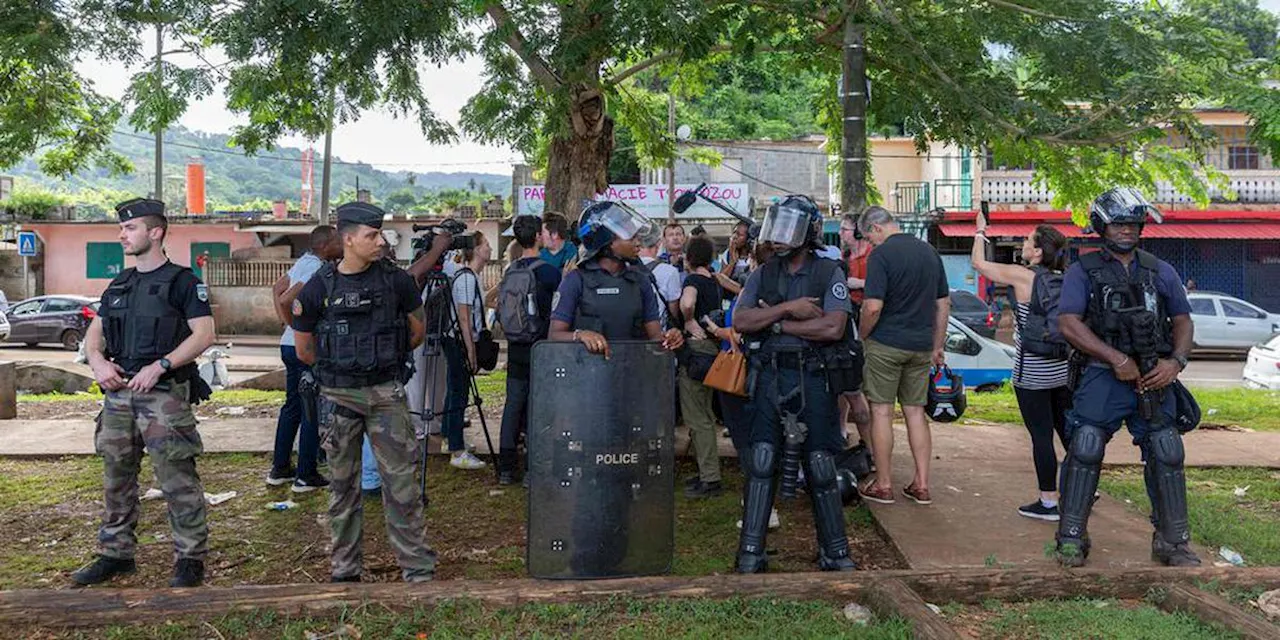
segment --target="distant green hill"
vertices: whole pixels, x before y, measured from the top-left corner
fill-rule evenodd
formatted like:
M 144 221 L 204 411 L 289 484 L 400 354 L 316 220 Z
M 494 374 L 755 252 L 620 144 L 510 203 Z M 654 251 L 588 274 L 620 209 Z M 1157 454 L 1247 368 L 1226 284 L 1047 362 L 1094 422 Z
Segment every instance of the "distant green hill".
M 202 158 L 205 166 L 207 202 L 211 208 L 220 205 L 244 205 L 286 199 L 294 209 L 300 201 L 302 149 L 282 146 L 250 157 L 227 145 L 229 135 L 199 132 L 176 127 L 166 132 L 164 152 L 167 200 L 181 202 L 185 183 L 185 165 L 192 156 Z M 398 172 L 383 171 L 366 164 L 336 164 L 342 159 L 336 156 L 331 179 L 331 199 L 336 203 L 344 192 L 353 193 L 358 183 L 360 188 L 370 190 L 378 202 L 399 191 L 398 201 L 405 201 L 408 195 L 421 202 L 435 200 L 442 191 L 500 195 L 509 199 L 511 187 L 511 176 L 484 173 Z M 131 135 L 118 133 L 112 136 L 111 147 L 131 160 L 135 166 L 134 174 L 113 178 L 102 170 L 86 171 L 64 180 L 42 174 L 32 158 L 0 172 L 33 182 L 45 188 L 74 194 L 85 190 L 107 190 L 146 194 L 154 183 L 152 167 L 154 144 L 147 134 Z M 318 205 L 322 159 L 318 144 L 312 179 Z

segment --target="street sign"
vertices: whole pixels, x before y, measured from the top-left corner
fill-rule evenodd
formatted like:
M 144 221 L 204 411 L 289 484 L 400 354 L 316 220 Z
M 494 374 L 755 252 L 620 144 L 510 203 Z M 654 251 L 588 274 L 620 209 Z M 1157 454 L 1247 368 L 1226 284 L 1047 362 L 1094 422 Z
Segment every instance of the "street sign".
M 35 231 L 20 231 L 17 236 L 18 252 L 20 257 L 34 257 L 38 255 L 38 245 Z

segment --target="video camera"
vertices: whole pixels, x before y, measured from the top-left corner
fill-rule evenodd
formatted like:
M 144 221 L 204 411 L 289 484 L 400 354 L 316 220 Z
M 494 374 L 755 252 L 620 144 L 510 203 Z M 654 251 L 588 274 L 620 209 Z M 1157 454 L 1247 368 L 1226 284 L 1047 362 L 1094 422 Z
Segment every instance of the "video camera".
M 467 226 L 460 221 L 453 219 L 447 219 L 436 225 L 424 225 L 416 224 L 412 225 L 413 232 L 422 234 L 412 239 L 411 244 L 415 252 L 419 254 L 429 249 L 433 243 L 435 237 L 442 232 L 450 234 L 452 238 L 448 251 L 472 249 L 477 245 L 474 235 L 467 234 Z

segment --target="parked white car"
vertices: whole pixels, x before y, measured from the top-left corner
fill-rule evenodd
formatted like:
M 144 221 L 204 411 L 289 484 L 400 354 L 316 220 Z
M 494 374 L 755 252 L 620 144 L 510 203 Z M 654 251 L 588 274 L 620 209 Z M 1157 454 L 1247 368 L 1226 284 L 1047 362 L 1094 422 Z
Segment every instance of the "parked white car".
M 963 376 L 965 386 L 981 391 L 993 391 L 1011 379 L 1013 362 L 1016 352 L 1012 346 L 982 336 L 956 318 L 952 316 L 949 321 L 945 347 L 947 365 L 955 372 Z
M 7 341 L 11 330 L 11 327 L 5 313 L 0 312 L 0 342 Z
M 1223 350 L 1245 350 L 1265 342 L 1280 331 L 1280 314 L 1270 313 L 1252 304 L 1226 294 L 1196 291 L 1188 294 L 1194 326 L 1194 345 L 1200 349 Z
M 1276 335 L 1268 342 L 1254 347 L 1249 351 L 1247 361 L 1243 370 L 1244 386 L 1263 389 L 1280 390 L 1280 335 Z

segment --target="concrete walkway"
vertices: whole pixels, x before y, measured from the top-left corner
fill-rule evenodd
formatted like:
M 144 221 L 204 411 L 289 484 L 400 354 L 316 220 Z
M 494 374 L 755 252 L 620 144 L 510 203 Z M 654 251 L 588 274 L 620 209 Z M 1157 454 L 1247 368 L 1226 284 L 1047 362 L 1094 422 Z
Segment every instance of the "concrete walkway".
M 955 427 L 935 425 L 933 431 L 933 456 L 930 481 L 933 504 L 921 507 L 899 493 L 911 479 L 913 467 L 904 427 L 896 426 L 893 477 L 897 500 L 893 505 L 870 504 L 874 517 L 912 568 L 974 567 L 992 563 L 1052 567 L 1053 561 L 1045 555 L 1045 544 L 1053 540 L 1056 524 L 1019 516 L 1015 509 L 1038 496 L 1028 433 L 1024 429 L 1011 427 Z M 1094 507 L 1090 523 L 1090 535 L 1094 543 L 1089 565 L 1097 567 L 1150 566 L 1150 524 L 1128 506 L 1104 494 Z M 1280 468 L 1280 434 L 1196 431 L 1185 438 L 1189 466 L 1252 466 Z M 1106 464 L 1140 464 L 1139 451 L 1122 432 L 1108 446 Z M 1202 560 L 1212 562 L 1213 554 L 1198 548 Z

